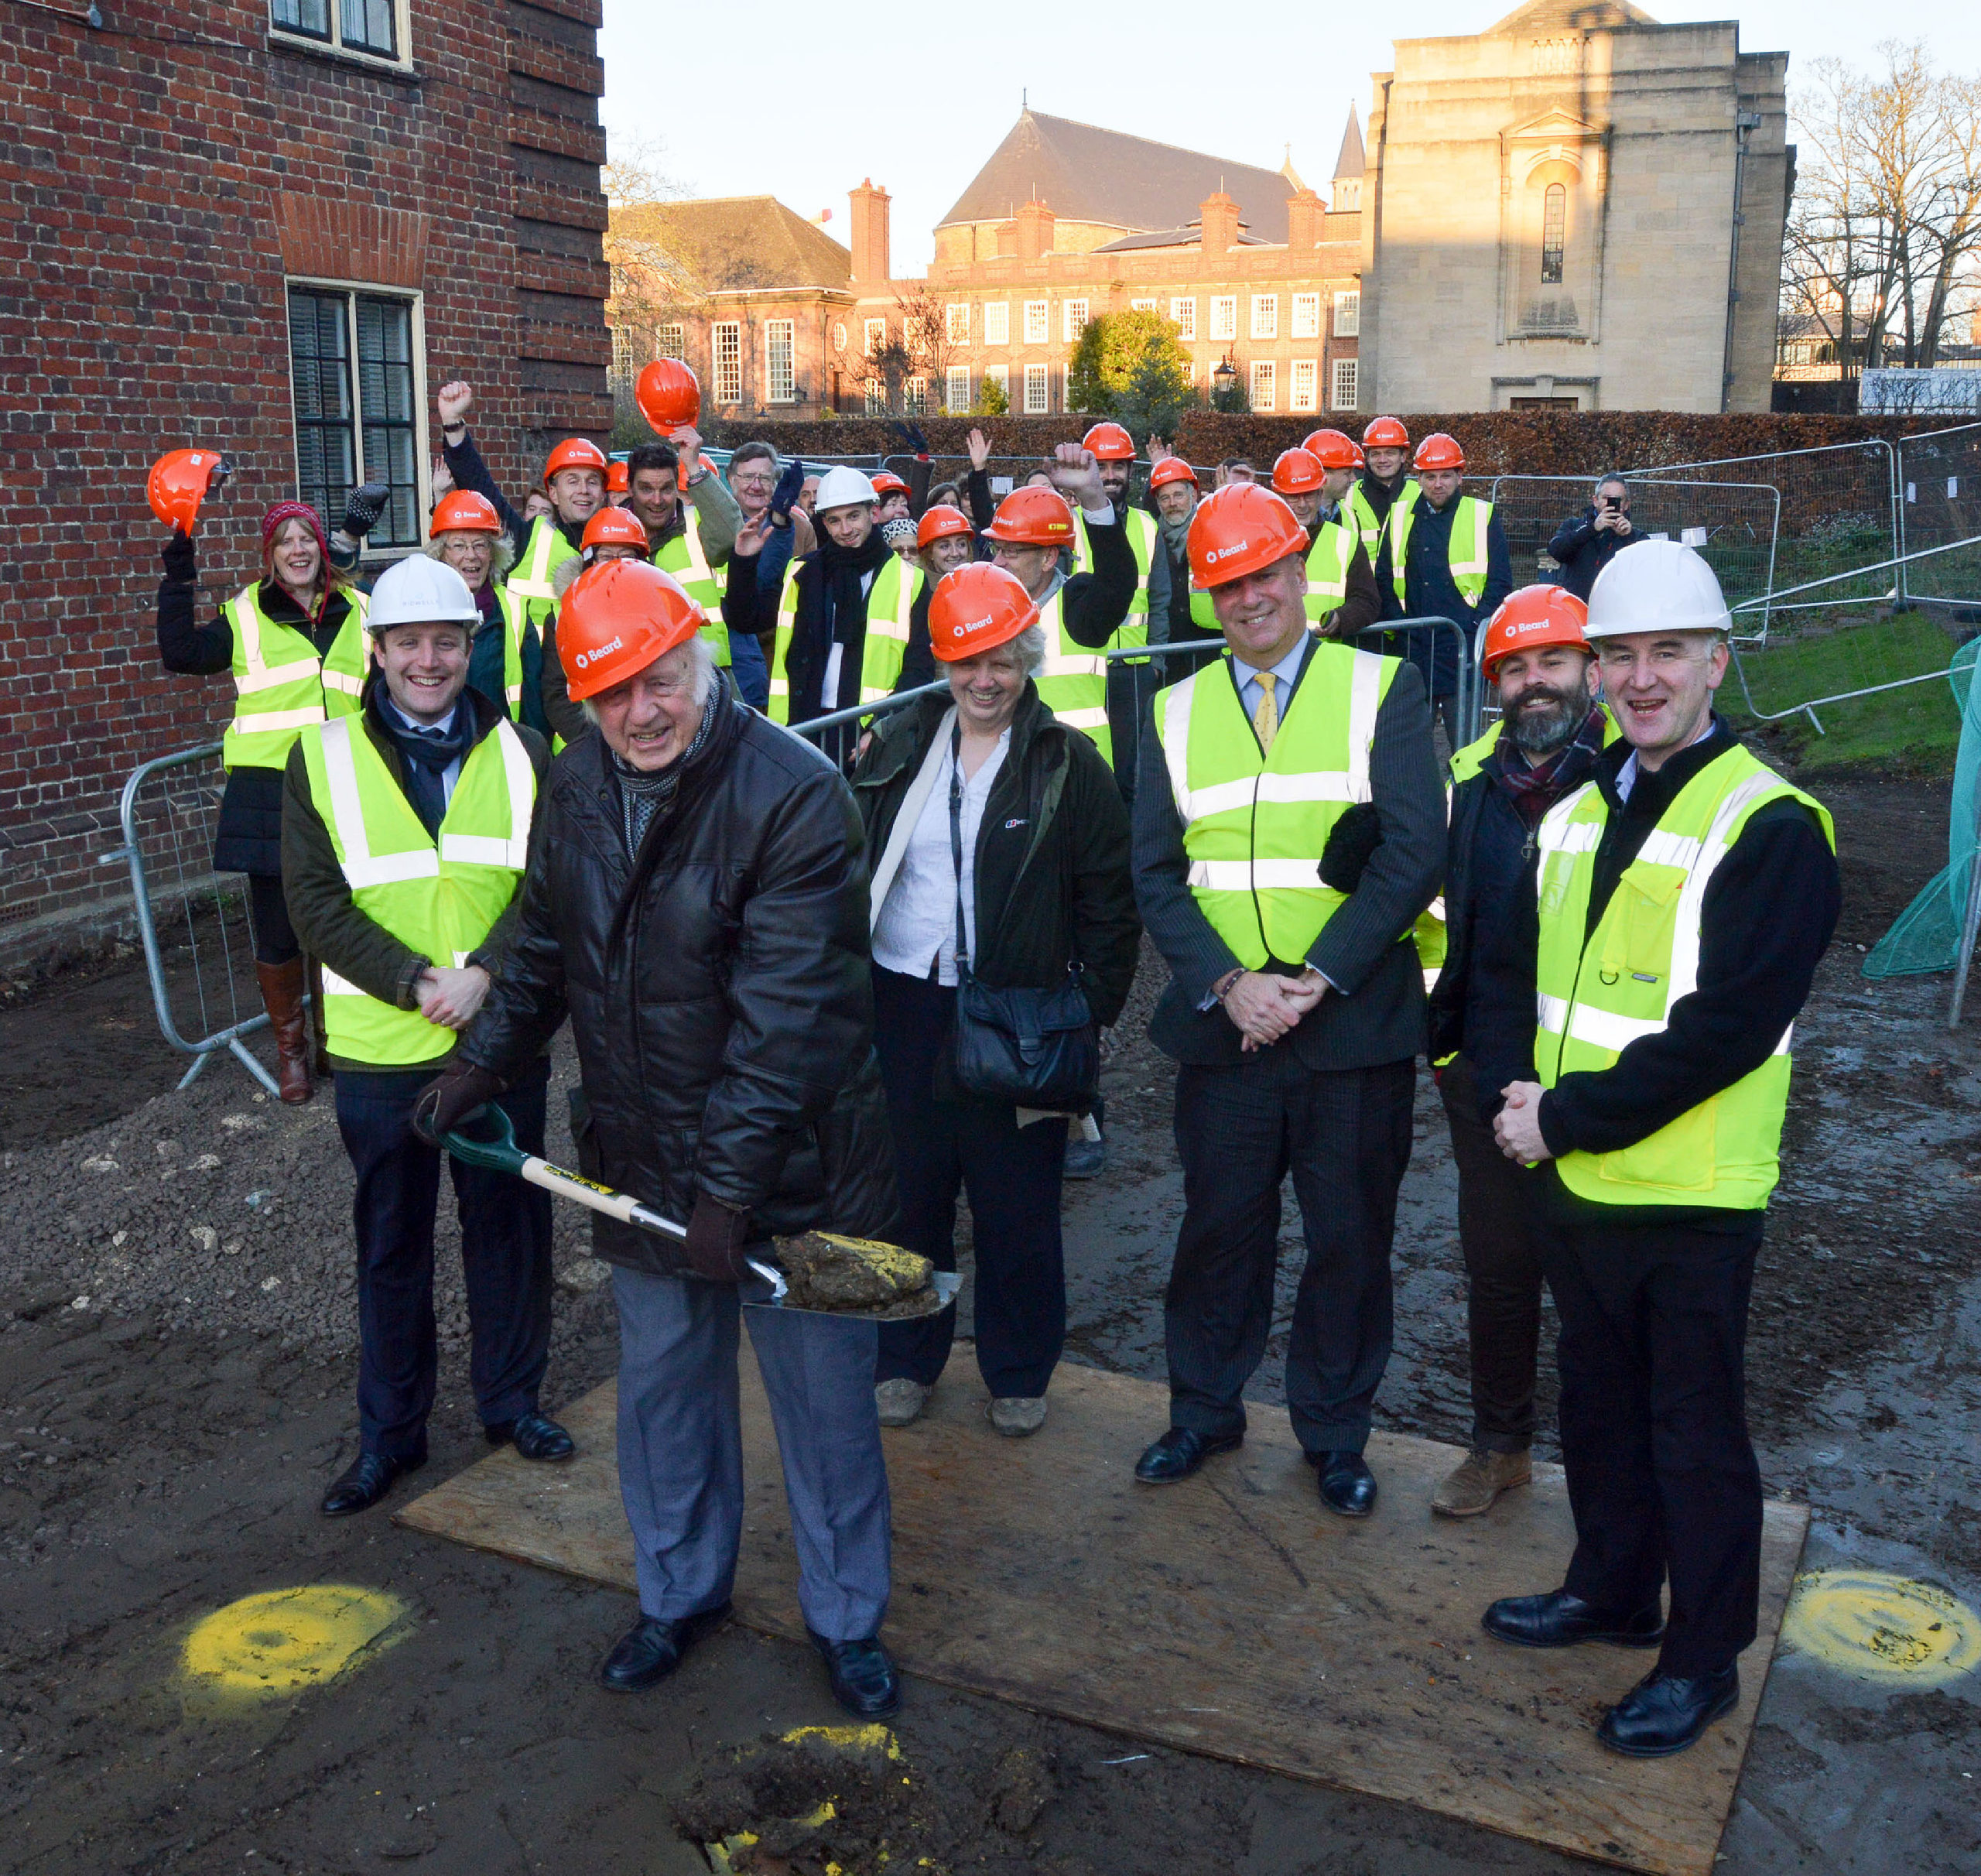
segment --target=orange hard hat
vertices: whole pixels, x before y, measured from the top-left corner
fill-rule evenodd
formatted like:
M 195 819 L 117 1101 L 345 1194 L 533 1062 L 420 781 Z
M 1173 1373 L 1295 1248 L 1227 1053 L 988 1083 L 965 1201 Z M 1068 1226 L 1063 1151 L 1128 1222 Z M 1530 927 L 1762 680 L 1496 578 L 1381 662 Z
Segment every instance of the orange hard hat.
M 651 426 L 662 436 L 670 436 L 677 429 L 693 426 L 700 414 L 701 396 L 698 379 L 691 368 L 680 359 L 665 358 L 652 361 L 642 368 L 635 383 L 635 401 Z
M 1312 432 L 1301 447 L 1317 457 L 1324 470 L 1359 469 L 1365 466 L 1362 449 L 1350 436 L 1337 429 L 1325 428 Z
M 581 549 L 589 549 L 603 544 L 635 547 L 643 557 L 649 552 L 648 536 L 644 524 L 627 508 L 608 505 L 600 508 L 587 522 L 581 539 Z
M 564 597 L 556 625 L 557 646 L 567 678 L 568 694 L 577 701 L 594 697 L 634 676 L 660 657 L 694 637 L 705 621 L 702 610 L 671 575 L 641 560 L 614 560 L 589 567 L 577 578 Z
M 1319 459 L 1304 447 L 1296 447 L 1283 451 L 1275 460 L 1271 479 L 1272 489 L 1282 495 L 1314 493 L 1322 488 L 1325 471 Z
M 607 487 L 608 494 L 624 494 L 629 492 L 629 471 L 628 463 L 623 460 L 613 460 L 609 464 L 607 473 Z
M 936 584 L 929 604 L 928 621 L 933 656 L 946 663 L 973 657 L 1012 640 L 1038 620 L 1040 610 L 1021 580 L 1007 570 L 987 563 L 977 563 L 953 570 Z
M 1362 439 L 1363 450 L 1378 447 L 1408 449 L 1411 441 L 1407 429 L 1401 420 L 1393 416 L 1379 416 L 1366 426 Z
M 869 478 L 877 500 L 884 499 L 895 494 L 909 492 L 908 484 L 898 475 L 883 467 L 873 471 Z
M 969 519 L 961 511 L 951 505 L 937 504 L 925 510 L 919 522 L 916 538 L 917 550 L 925 550 L 937 539 L 956 536 L 971 537 L 975 532 Z
M 1586 635 L 1588 610 L 1586 602 L 1558 584 L 1534 584 L 1515 591 L 1501 604 L 1488 623 L 1480 663 L 1487 682 L 1495 681 L 1499 662 L 1511 652 L 1548 646 L 1565 646 L 1593 652 Z
M 990 526 L 985 532 L 987 538 L 1009 543 L 1058 546 L 1069 544 L 1074 536 L 1073 509 L 1056 489 L 1029 484 L 1010 492 L 1000 504 Z
M 607 457 L 598 445 L 587 438 L 573 436 L 562 440 L 553 448 L 546 462 L 543 479 L 546 485 L 558 472 L 568 469 L 594 469 L 604 477 L 609 468 Z
M 1193 468 L 1179 456 L 1172 454 L 1165 457 L 1152 468 L 1148 480 L 1148 488 L 1151 492 L 1172 482 L 1186 481 L 1195 486 L 1198 485 L 1198 478 Z
M 146 495 L 152 510 L 162 523 L 191 534 L 195 526 L 201 504 L 207 493 L 223 483 L 232 468 L 229 460 L 217 451 L 186 447 L 166 454 L 153 464 L 147 476 Z
M 1233 483 L 1216 490 L 1199 505 L 1188 530 L 1187 549 L 1193 581 L 1206 590 L 1261 570 L 1308 548 L 1311 539 L 1282 498 L 1257 483 Z
M 1442 432 L 1429 433 L 1417 447 L 1412 465 L 1419 472 L 1465 469 L 1466 460 L 1462 447 L 1449 434 Z
M 429 538 L 453 532 L 468 532 L 501 534 L 504 529 L 495 508 L 486 497 L 474 491 L 457 489 L 446 495 L 433 510 L 429 522 Z
M 1119 423 L 1105 420 L 1092 426 L 1081 440 L 1083 447 L 1100 461 L 1132 460 L 1137 454 L 1131 433 Z

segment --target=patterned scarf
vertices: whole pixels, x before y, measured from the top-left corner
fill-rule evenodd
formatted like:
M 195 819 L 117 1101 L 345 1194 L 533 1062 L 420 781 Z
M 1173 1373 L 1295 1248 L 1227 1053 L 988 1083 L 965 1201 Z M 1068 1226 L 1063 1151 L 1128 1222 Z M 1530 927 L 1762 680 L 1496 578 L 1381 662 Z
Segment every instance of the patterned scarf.
M 1593 707 L 1572 739 L 1546 756 L 1534 761 L 1520 750 L 1510 735 L 1503 732 L 1496 745 L 1497 782 L 1529 830 L 1535 829 L 1554 803 L 1588 778 L 1603 748 L 1608 721 L 1600 704 Z
M 622 816 L 622 831 L 629 860 L 636 859 L 651 824 L 667 810 L 678 791 L 681 774 L 702 748 L 715 724 L 717 712 L 725 695 L 725 686 L 719 676 L 713 680 L 696 734 L 682 758 L 660 769 L 642 772 L 607 748 L 610 769 L 619 791 Z

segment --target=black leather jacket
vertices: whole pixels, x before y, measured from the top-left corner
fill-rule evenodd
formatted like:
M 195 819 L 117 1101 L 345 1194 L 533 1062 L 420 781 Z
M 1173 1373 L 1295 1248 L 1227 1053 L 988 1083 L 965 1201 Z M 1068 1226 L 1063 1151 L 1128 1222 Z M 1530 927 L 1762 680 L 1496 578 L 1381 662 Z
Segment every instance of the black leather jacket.
M 600 736 L 587 735 L 556 761 L 537 816 L 514 935 L 488 999 L 461 1043 L 461 1056 L 506 1077 L 521 1073 L 568 1011 L 580 1061 L 584 1111 L 573 1115 L 583 1169 L 686 1224 L 698 1190 L 753 1213 L 759 1230 L 784 1233 L 825 1226 L 862 1235 L 898 1238 L 894 1167 L 872 1039 L 866 855 L 860 822 L 844 782 L 820 752 L 739 704 L 725 677 L 724 700 L 707 741 L 683 769 L 679 793 L 649 828 L 636 861 L 627 858 L 619 797 Z M 678 1245 L 600 1217 L 594 1235 L 600 1256 L 635 1269 L 669 1272 L 681 1268 Z

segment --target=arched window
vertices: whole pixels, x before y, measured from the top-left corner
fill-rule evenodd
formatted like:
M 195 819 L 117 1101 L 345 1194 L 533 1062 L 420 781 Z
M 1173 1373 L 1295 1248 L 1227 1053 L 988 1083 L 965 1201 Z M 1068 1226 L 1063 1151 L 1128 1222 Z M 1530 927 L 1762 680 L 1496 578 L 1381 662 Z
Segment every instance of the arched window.
M 1544 197 L 1541 279 L 1542 285 L 1560 285 L 1563 280 L 1565 216 L 1565 187 L 1556 182 L 1548 186 Z

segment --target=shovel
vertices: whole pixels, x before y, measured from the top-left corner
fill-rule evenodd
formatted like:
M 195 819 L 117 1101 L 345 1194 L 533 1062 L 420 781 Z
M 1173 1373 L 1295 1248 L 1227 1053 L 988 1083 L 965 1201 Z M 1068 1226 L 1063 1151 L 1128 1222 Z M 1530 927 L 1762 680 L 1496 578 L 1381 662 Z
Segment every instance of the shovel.
M 453 1156 L 469 1164 L 511 1174 L 590 1210 L 676 1242 L 686 1241 L 686 1228 L 633 1197 L 523 1152 L 517 1144 L 510 1118 L 491 1103 L 469 1118 L 479 1130 L 474 1135 L 457 1128 L 445 1135 L 443 1143 Z M 857 1309 L 822 1310 L 789 1303 L 787 1278 L 775 1265 L 753 1256 L 745 1258 L 752 1275 L 737 1286 L 744 1306 L 782 1309 L 840 1318 L 876 1320 L 870 1313 Z M 891 1313 L 885 1320 L 900 1321 L 937 1313 L 953 1303 L 961 1284 L 958 1274 L 935 1272 L 926 1306 Z

